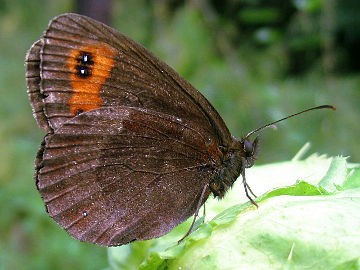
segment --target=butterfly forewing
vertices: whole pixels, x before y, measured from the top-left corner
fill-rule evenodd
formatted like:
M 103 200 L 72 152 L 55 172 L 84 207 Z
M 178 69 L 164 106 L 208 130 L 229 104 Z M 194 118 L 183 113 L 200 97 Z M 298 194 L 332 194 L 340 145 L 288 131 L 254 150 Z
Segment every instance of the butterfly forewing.
M 45 110 L 54 129 L 58 128 L 62 123 L 79 111 L 84 111 L 102 106 L 124 105 L 144 108 L 176 116 L 186 120 L 195 122 L 202 126 L 208 137 L 212 139 L 218 139 L 220 144 L 227 145 L 231 140 L 230 134 L 221 118 L 208 101 L 193 87 L 172 69 L 146 49 L 117 31 L 103 24 L 86 17 L 74 14 L 67 14 L 55 18 L 49 25 L 43 39 L 41 70 L 42 79 L 41 83 L 42 91 L 48 95 L 45 104 Z M 74 77 L 75 68 L 82 52 L 89 52 L 94 60 L 92 76 L 85 78 Z
M 40 90 L 40 84 L 41 80 L 40 75 L 40 51 L 42 47 L 42 39 L 33 44 L 26 56 L 26 81 L 28 92 L 29 99 L 33 110 L 33 114 L 40 128 L 41 128 L 47 132 L 51 132 L 51 128 L 50 128 L 48 123 L 47 118 L 44 113 L 44 108 L 45 104 L 43 101 L 44 97 Z

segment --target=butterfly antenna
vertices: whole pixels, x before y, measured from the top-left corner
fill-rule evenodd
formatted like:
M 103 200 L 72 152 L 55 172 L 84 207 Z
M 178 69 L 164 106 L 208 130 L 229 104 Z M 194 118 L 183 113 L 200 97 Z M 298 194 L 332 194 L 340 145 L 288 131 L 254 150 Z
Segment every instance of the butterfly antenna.
M 318 106 L 307 109 L 294 114 L 288 116 L 273 122 L 265 125 L 254 130 L 249 132 L 245 137 L 246 138 L 247 138 L 253 134 L 258 132 L 266 128 L 273 126 L 277 123 L 282 121 L 293 117 L 298 115 L 312 110 L 325 109 L 329 109 L 336 110 L 336 107 L 331 105 L 320 105 L 322 106 Z

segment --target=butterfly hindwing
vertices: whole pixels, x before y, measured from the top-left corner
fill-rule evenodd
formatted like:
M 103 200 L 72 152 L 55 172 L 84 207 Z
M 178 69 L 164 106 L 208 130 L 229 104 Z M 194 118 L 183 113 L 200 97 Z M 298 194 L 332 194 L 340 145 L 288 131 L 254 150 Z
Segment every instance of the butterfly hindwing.
M 204 186 L 212 172 L 208 164 L 210 159 L 204 139 L 201 134 L 188 124 L 163 114 L 146 111 L 136 108 L 122 106 L 97 109 L 78 115 L 67 122 L 53 134 L 48 135 L 45 139 L 45 145 L 37 174 L 37 186 L 46 204 L 49 214 L 74 237 L 84 241 L 93 242 L 103 245 L 120 245 L 135 239 L 142 240 L 156 237 L 164 234 L 193 214 Z M 192 184 L 195 181 L 199 183 L 195 189 Z

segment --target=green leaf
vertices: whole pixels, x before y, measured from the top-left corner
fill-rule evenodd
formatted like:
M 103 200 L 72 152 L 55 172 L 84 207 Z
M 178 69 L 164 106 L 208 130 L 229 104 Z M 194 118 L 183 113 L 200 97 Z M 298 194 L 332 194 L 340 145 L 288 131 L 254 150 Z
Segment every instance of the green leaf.
M 293 3 L 297 9 L 304 11 L 313 12 L 315 12 L 322 8 L 323 4 L 323 1 L 319 0 L 293 0 Z
M 358 257 L 351 260 L 345 262 L 335 267 L 334 270 L 359 270 L 360 268 L 360 258 Z
M 360 179 L 359 166 L 346 163 L 346 158 L 327 158 L 314 155 L 303 161 L 293 161 L 255 167 L 247 170 L 247 178 L 253 190 L 264 194 L 256 199 L 259 209 L 251 205 L 243 194 L 242 184 L 240 178 L 223 201 L 213 199 L 206 203 L 206 222 L 199 225 L 198 229 L 191 233 L 179 246 L 177 242 L 189 228 L 192 218 L 161 238 L 142 242 L 134 242 L 127 246 L 113 248 L 109 255 L 110 259 L 115 258 L 117 253 L 123 254 L 121 267 L 112 265 L 112 269 L 256 269 L 358 269 L 360 253 L 360 219 L 354 217 L 360 217 Z M 142 244 L 144 249 L 133 248 L 141 246 Z M 136 267 L 134 258 L 138 258 Z M 129 265 L 124 264 L 129 260 Z
M 319 185 L 329 192 L 333 192 L 341 188 L 346 180 L 348 172 L 347 169 L 346 162 L 346 158 L 342 157 L 335 157 L 332 161 L 332 162 L 325 176 L 319 183 Z
M 280 17 L 280 11 L 277 9 L 268 7 L 265 7 L 261 8 L 246 8 L 242 9 L 239 13 L 239 17 L 242 22 L 249 24 L 256 24 L 273 23 L 279 21 Z
M 349 168 L 347 173 L 347 178 L 344 184 L 343 188 L 346 189 L 350 189 L 360 187 L 360 167 L 352 167 L 354 168 Z

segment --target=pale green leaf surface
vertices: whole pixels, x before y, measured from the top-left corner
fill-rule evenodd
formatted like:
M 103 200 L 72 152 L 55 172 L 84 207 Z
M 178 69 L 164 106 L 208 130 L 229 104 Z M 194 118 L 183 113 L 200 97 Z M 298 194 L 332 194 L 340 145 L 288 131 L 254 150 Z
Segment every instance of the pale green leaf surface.
M 340 157 L 335 157 L 332 161 L 332 162 L 325 176 L 319 183 L 319 185 L 329 192 L 333 192 L 342 187 L 347 178 L 347 173 L 346 158 Z

